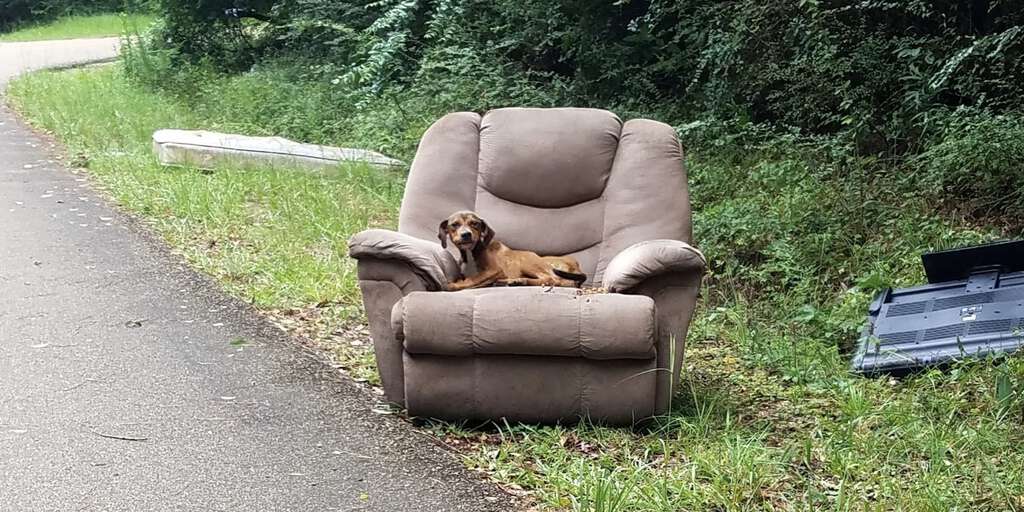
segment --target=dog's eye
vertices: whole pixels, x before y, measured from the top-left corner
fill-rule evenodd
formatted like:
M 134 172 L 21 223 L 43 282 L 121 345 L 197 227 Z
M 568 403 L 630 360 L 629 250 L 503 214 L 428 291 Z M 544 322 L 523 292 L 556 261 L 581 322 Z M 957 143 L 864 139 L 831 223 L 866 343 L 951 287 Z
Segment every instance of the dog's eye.
M 455 222 L 451 224 L 451 227 L 455 228 L 459 228 L 461 224 L 459 222 Z

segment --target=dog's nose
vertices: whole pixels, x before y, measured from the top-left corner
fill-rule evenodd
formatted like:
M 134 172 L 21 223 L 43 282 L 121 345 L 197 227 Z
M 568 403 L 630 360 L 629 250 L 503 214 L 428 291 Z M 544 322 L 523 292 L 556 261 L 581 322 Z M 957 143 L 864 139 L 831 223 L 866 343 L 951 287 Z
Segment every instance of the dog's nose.
M 460 234 L 461 239 L 464 241 L 470 241 L 472 237 L 472 233 L 470 232 L 464 232 Z

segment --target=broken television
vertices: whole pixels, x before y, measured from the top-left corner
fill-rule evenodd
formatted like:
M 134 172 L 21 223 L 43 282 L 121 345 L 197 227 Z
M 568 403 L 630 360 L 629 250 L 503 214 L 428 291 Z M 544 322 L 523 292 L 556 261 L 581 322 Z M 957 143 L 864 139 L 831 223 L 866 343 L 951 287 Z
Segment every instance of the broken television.
M 1012 353 L 1024 345 L 1024 240 L 999 242 L 925 254 L 921 257 L 929 284 L 907 288 L 882 290 L 869 305 L 867 325 L 861 337 L 851 365 L 853 371 L 864 374 L 903 374 L 929 367 L 947 365 L 955 361 L 970 358 L 998 357 Z

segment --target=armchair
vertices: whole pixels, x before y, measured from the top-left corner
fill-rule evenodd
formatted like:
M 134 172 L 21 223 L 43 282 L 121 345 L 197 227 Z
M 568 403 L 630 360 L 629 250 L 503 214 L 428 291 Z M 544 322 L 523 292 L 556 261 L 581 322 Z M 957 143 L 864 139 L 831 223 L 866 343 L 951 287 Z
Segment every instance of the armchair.
M 706 263 L 703 255 L 692 246 L 689 201 L 680 145 L 671 126 L 648 120 L 622 121 L 610 112 L 592 109 L 493 109 L 485 115 L 458 112 L 441 118 L 424 135 L 410 173 L 400 213 L 398 232 L 370 229 L 350 239 L 350 255 L 358 260 L 358 276 L 386 398 L 408 408 L 410 415 L 453 419 L 499 419 L 544 422 L 572 421 L 584 418 L 611 424 L 629 424 L 667 411 L 681 370 L 686 336 Z M 437 243 L 437 224 L 456 210 L 474 210 L 487 220 L 504 244 L 544 255 L 574 255 L 590 278 L 587 284 L 607 288 L 607 294 L 580 295 L 576 289 L 500 288 L 445 292 L 445 284 L 460 277 L 458 258 Z

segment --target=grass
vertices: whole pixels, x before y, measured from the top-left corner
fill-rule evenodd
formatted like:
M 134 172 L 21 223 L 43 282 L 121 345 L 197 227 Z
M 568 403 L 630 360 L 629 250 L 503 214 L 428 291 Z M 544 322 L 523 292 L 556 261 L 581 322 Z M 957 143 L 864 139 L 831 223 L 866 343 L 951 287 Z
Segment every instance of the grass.
M 127 27 L 144 28 L 153 22 L 154 16 L 146 14 L 98 14 L 94 15 L 73 15 L 65 16 L 53 21 L 21 27 L 14 31 L 0 34 L 0 42 L 16 42 L 116 36 L 124 32 Z
M 985 240 L 1004 233 L 937 211 L 928 202 L 853 159 L 829 157 L 826 149 L 782 141 L 744 152 L 699 153 L 688 157 L 697 242 L 714 262 L 688 340 L 684 378 L 671 413 L 647 430 L 511 425 L 479 430 L 440 422 L 424 427 L 460 450 L 466 464 L 510 488 L 528 490 L 543 508 L 597 511 L 760 510 L 1018 510 L 1024 508 L 1024 361 L 963 363 L 946 372 L 932 371 L 901 380 L 860 378 L 846 372 L 850 348 L 874 289 L 922 280 L 917 254 L 923 250 Z M 293 111 L 286 102 L 305 102 L 329 91 L 312 86 L 308 95 L 272 94 L 301 86 L 254 73 L 233 78 L 208 77 L 200 91 L 185 98 L 156 93 L 131 84 L 117 68 L 26 75 L 10 85 L 14 105 L 37 126 L 52 131 L 121 206 L 142 216 L 195 266 L 219 279 L 230 292 L 253 302 L 293 330 L 307 334 L 331 352 L 357 378 L 374 380 L 351 262 L 344 255 L 347 236 L 369 226 L 394 227 L 403 178 L 352 166 L 322 175 L 275 169 L 225 169 L 210 173 L 157 167 L 148 147 L 152 130 L 164 127 L 224 129 L 307 135 L 307 139 L 343 143 L 358 141 L 352 125 L 303 125 L 300 118 L 266 114 Z M 378 133 L 404 133 L 413 142 L 421 125 L 396 124 Z M 317 124 L 332 117 L 311 103 L 306 107 Z M 410 149 L 412 142 L 386 142 Z

